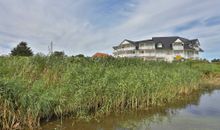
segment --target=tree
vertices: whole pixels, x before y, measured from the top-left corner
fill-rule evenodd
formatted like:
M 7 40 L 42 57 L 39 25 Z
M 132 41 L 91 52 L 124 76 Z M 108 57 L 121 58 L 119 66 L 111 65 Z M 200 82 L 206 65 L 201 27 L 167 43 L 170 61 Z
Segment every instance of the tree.
M 22 41 L 23 42 L 21 42 L 16 46 L 18 47 L 16 47 L 11 51 L 11 55 L 14 56 L 33 56 L 33 53 L 30 47 L 27 46 L 27 43 Z
M 210 62 L 220 62 L 220 59 L 214 59 Z
M 74 57 L 83 58 L 85 57 L 83 54 L 79 54 Z
M 50 55 L 53 56 L 60 57 L 64 57 L 65 55 L 66 54 L 62 51 L 55 51 Z

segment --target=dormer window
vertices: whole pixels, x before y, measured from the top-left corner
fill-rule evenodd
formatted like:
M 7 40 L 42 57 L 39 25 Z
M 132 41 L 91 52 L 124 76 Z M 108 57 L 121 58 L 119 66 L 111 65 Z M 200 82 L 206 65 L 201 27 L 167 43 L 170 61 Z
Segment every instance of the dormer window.
M 200 45 L 199 41 L 197 39 L 196 44 L 199 45 Z
M 157 48 L 162 48 L 163 47 L 162 43 L 158 43 L 157 46 Z

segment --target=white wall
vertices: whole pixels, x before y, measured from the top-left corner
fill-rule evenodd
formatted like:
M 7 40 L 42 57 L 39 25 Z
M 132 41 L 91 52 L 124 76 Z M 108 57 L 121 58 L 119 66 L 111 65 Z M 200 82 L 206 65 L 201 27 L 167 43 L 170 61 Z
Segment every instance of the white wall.
M 153 44 L 145 43 L 140 43 L 139 45 L 139 49 L 155 49 L 155 44 L 151 43 Z
M 184 42 L 183 42 L 179 39 L 178 39 L 172 44 L 173 50 L 184 50 Z
M 184 48 L 182 44 L 173 44 L 173 50 L 184 50 Z
M 145 59 L 148 57 L 152 59 L 152 57 L 159 58 L 164 58 L 165 61 L 172 62 L 175 58 L 178 55 L 186 59 L 190 58 L 195 59 L 199 58 L 199 54 L 194 51 L 182 50 L 178 49 L 174 50 L 166 50 L 160 49 L 162 50 L 156 50 L 154 45 L 149 45 L 145 46 L 139 47 L 140 50 L 136 50 L 135 47 L 122 48 L 115 51 L 114 52 L 115 56 L 122 57 L 141 57 Z M 118 53 L 119 51 L 124 52 L 119 54 Z M 136 53 L 132 53 L 132 49 L 134 52 Z M 142 49 L 145 48 L 147 49 Z M 152 49 L 153 48 L 155 49 Z

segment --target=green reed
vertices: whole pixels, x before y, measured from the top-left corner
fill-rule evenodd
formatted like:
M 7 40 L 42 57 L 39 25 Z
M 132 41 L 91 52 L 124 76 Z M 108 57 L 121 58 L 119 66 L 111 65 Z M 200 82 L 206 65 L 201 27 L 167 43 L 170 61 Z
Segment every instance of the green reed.
M 212 72 L 217 71 L 219 66 L 214 66 L 205 63 L 201 64 L 192 62 L 177 63 L 155 62 L 148 62 L 137 59 L 132 59 L 120 58 L 122 59 L 106 58 L 97 59 L 89 58 L 59 57 L 44 57 L 36 56 L 34 57 L 0 57 L 0 128 L 9 129 L 18 126 L 33 129 L 40 126 L 41 120 L 48 119 L 55 117 L 62 118 L 66 116 L 77 118 L 100 116 L 119 111 L 128 110 L 145 109 L 152 106 L 161 106 L 174 100 L 179 98 L 181 94 L 186 94 L 197 88 L 203 74 L 208 71 Z

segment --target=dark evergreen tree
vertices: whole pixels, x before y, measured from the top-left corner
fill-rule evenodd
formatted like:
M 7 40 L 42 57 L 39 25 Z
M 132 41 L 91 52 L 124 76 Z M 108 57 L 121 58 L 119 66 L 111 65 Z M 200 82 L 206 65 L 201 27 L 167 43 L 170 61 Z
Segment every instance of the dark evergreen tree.
M 21 42 L 16 46 L 18 47 L 16 47 L 11 51 L 11 55 L 14 56 L 33 56 L 33 53 L 30 47 L 27 46 L 27 43 L 22 41 L 23 42 Z

